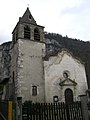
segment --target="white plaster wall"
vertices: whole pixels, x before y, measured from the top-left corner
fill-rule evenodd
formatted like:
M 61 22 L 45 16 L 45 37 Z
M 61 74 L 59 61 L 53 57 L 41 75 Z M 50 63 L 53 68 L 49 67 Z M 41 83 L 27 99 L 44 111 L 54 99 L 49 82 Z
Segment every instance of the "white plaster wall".
M 17 78 L 19 91 L 18 92 L 18 97 L 22 97 L 24 103 L 25 100 L 32 100 L 34 102 L 43 102 L 45 101 L 44 96 L 45 98 L 45 91 L 44 84 L 45 86 L 44 76 L 43 59 L 42 61 L 43 55 L 44 43 L 36 42 L 28 40 L 24 40 L 20 39 L 18 41 L 19 56 L 18 54 L 18 68 L 17 70 L 18 74 Z M 32 85 L 37 85 L 38 89 L 38 95 L 36 96 L 32 96 L 32 91 L 31 93 Z
M 62 52 L 58 54 L 58 56 L 51 57 L 50 56 L 49 61 L 44 61 L 44 65 L 45 69 L 44 68 L 45 76 L 45 97 L 47 102 L 53 102 L 53 96 L 57 95 L 58 97 L 59 95 L 59 101 L 63 101 L 65 100 L 64 93 L 66 89 L 67 88 L 71 88 L 73 92 L 74 96 L 74 100 L 78 100 L 80 98 L 77 96 L 84 94 L 87 89 L 87 83 L 85 71 L 84 65 L 80 63 L 80 61 L 72 57 L 71 54 L 70 54 L 66 51 L 62 51 Z M 62 82 L 63 78 L 64 80 L 63 73 L 66 69 L 67 70 L 70 72 L 70 79 L 71 79 L 77 83 L 76 87 L 72 86 L 65 86 L 61 87 L 59 84 L 61 80 Z

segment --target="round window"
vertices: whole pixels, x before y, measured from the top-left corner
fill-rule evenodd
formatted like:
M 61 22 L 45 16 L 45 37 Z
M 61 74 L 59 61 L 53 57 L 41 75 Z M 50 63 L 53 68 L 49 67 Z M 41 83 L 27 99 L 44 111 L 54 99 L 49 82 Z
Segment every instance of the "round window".
M 70 72 L 68 71 L 64 71 L 63 74 L 64 79 L 65 78 L 69 78 L 70 74 Z

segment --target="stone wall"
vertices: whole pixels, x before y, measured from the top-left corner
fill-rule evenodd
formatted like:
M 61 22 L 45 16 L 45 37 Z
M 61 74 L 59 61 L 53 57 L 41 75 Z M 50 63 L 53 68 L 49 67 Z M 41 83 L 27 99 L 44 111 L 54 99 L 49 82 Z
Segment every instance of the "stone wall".
M 86 77 L 84 64 L 79 60 L 73 57 L 72 56 L 69 52 L 65 51 L 59 52 L 57 56 L 50 57 L 48 61 L 44 61 L 45 73 L 45 86 L 46 100 L 47 102 L 51 102 L 52 101 L 53 103 L 53 96 L 57 96 L 59 97 L 59 101 L 65 101 L 65 91 L 68 87 L 69 88 L 73 91 L 74 101 L 79 100 L 79 95 L 85 94 L 86 90 L 88 89 L 87 86 L 87 82 Z M 69 76 L 70 80 L 66 80 L 65 82 L 65 79 L 63 75 L 64 71 L 68 71 L 69 72 Z M 61 87 L 60 84 L 62 81 L 63 83 L 63 84 Z M 76 84 L 78 85 L 73 85 Z
M 43 52 L 45 48 L 44 43 L 36 42 L 35 42 L 28 40 L 19 39 L 17 43 L 18 44 L 15 44 L 13 51 L 13 55 L 12 60 L 13 58 L 12 66 L 13 64 L 12 69 L 12 71 L 16 72 L 15 73 L 15 86 L 16 96 L 18 97 L 22 97 L 22 99 L 23 101 L 28 100 L 30 100 L 34 102 L 43 102 L 45 101 L 44 97 L 45 99 L 45 93 L 44 89 L 45 91 L 44 84 L 45 86 L 44 81 L 45 83 L 44 78 L 43 57 Z M 38 89 L 37 94 L 36 96 L 32 96 L 32 87 L 33 85 L 37 86 Z

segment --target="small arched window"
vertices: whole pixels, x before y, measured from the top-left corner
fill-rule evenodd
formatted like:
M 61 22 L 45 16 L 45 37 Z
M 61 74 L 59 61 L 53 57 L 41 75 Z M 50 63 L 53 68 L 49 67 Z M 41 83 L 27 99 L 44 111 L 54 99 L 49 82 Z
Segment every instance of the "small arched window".
M 29 39 L 30 39 L 30 30 L 29 26 L 26 25 L 24 28 L 24 38 Z
M 35 96 L 37 95 L 37 86 L 32 86 L 32 95 Z
M 38 28 L 35 28 L 34 31 L 34 40 L 39 41 L 40 41 L 40 34 Z
M 32 19 L 32 15 L 30 13 L 29 18 L 30 19 Z
M 12 81 L 14 84 L 15 80 L 15 73 L 13 71 L 13 81 Z

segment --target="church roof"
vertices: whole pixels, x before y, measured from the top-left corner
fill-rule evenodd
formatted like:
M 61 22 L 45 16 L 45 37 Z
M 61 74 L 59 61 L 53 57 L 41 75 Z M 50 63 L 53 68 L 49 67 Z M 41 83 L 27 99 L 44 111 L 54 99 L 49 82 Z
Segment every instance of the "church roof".
M 27 24 L 31 24 L 37 26 L 44 28 L 44 26 L 38 25 L 37 24 L 29 9 L 29 8 L 28 6 L 25 12 L 22 17 L 19 17 L 19 20 L 16 25 L 13 31 L 12 30 L 12 35 L 14 31 L 18 25 L 19 24 L 23 24 L 23 23 Z
M 48 61 L 50 57 L 58 56 L 59 53 L 63 53 L 63 55 L 66 54 L 73 57 L 73 58 L 77 60 L 77 62 L 78 62 L 85 65 L 85 63 L 79 58 L 75 56 L 72 52 L 67 49 L 62 47 L 63 48 L 59 48 L 55 53 L 55 51 L 51 53 L 53 54 L 50 54 L 46 53 L 46 56 L 44 58 L 45 61 Z
M 36 24 L 36 22 L 33 17 L 28 7 L 27 8 L 25 12 L 22 17 L 19 18 L 19 22 L 22 23 L 35 24 Z

